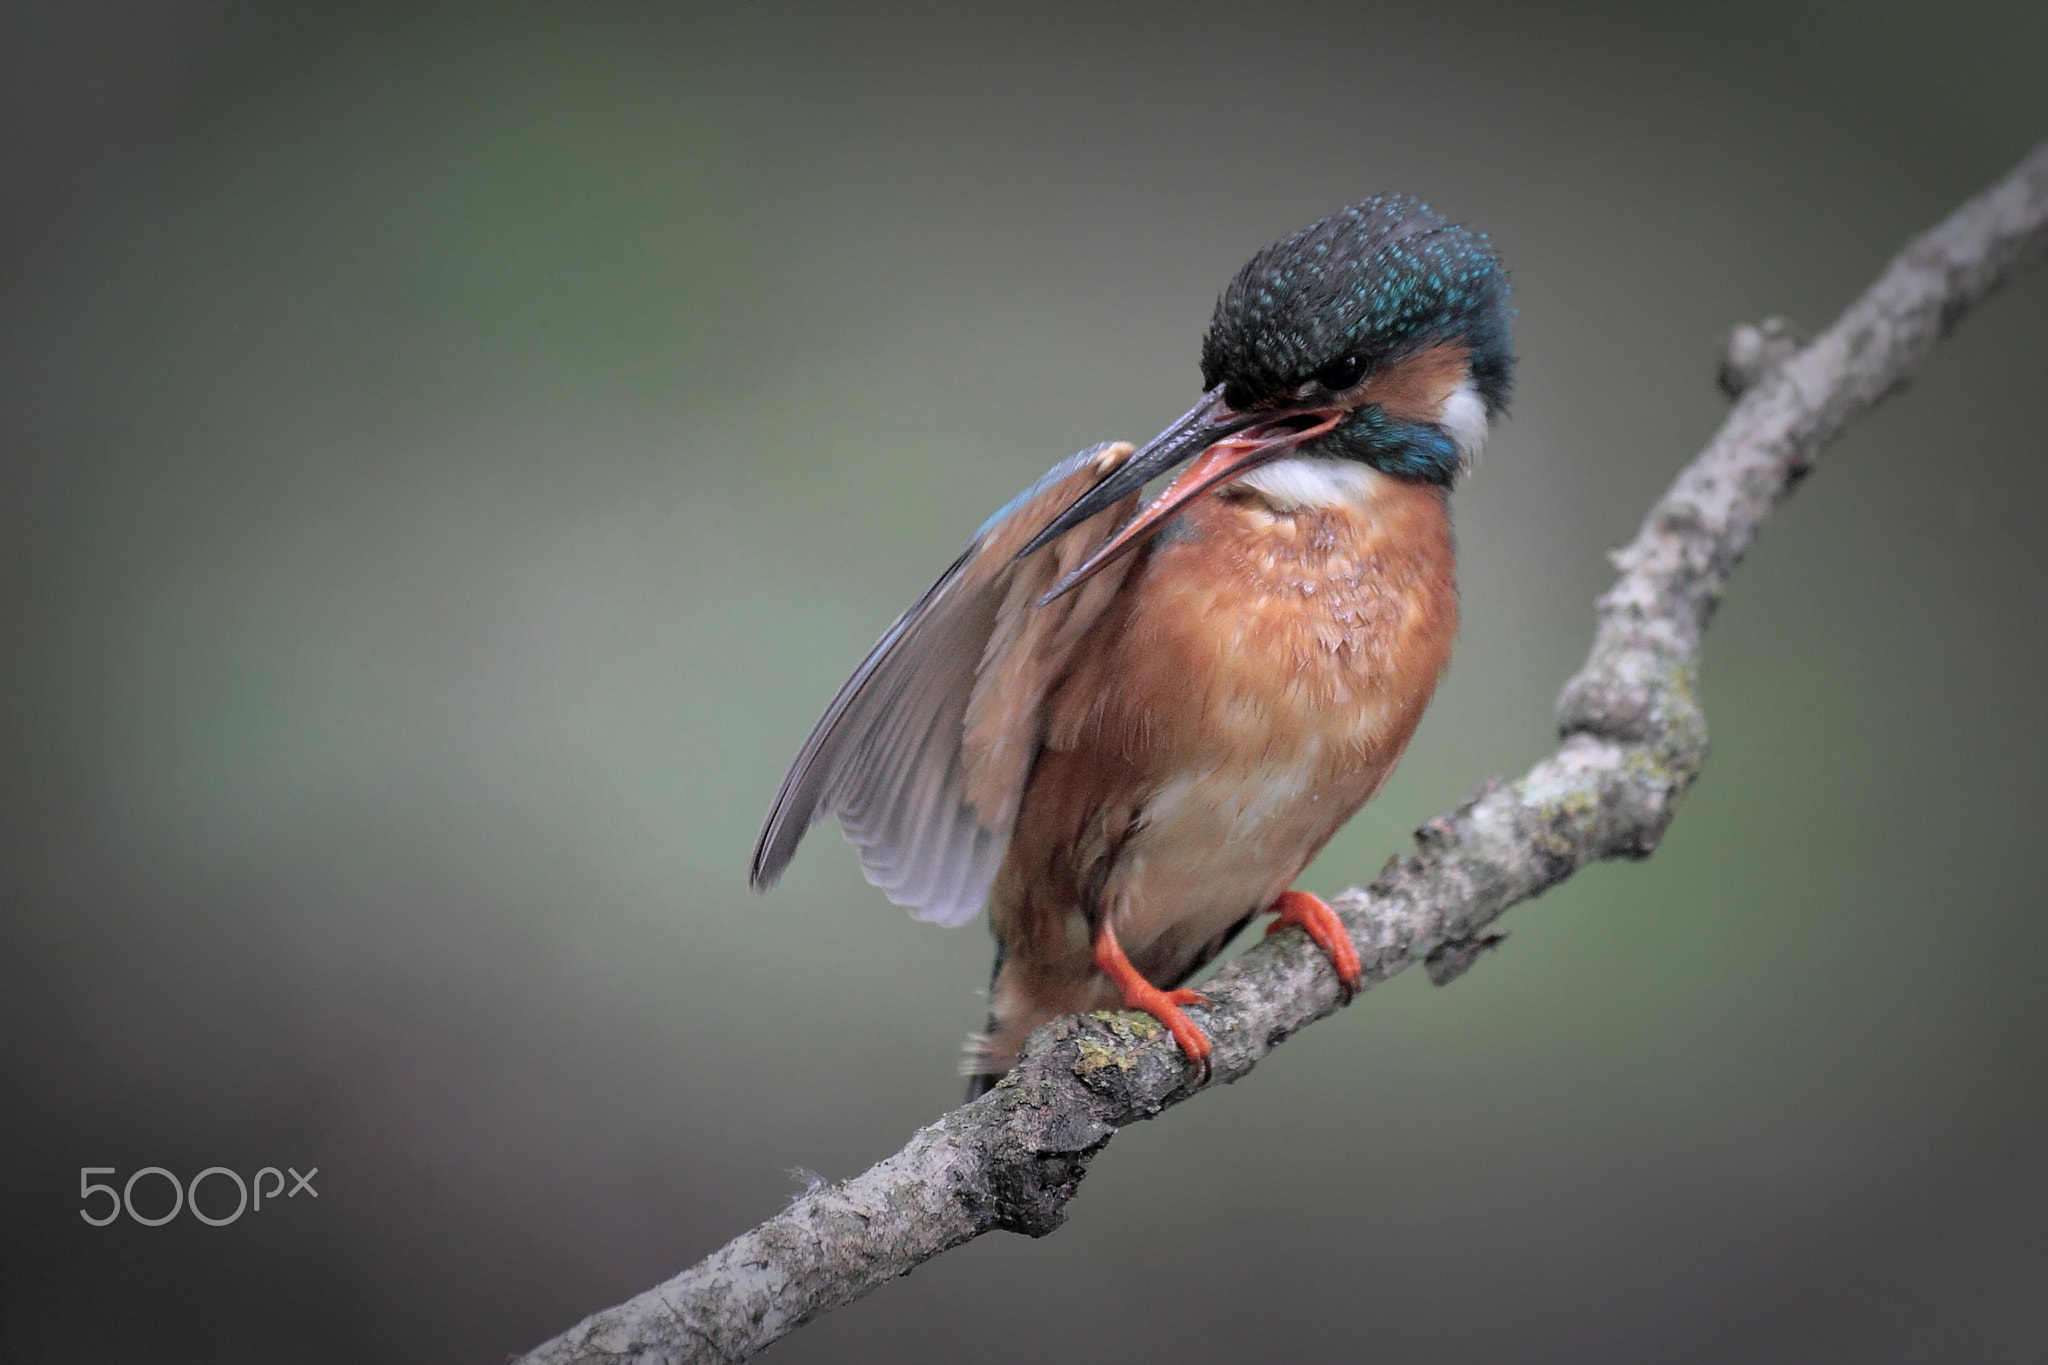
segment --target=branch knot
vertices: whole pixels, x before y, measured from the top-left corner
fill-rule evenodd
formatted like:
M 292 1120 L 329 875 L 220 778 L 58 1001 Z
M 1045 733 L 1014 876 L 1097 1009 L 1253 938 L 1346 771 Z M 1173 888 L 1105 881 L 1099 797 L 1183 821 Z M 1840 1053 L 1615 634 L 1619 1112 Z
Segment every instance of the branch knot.
M 1742 323 L 1732 328 L 1725 342 L 1717 377 L 1718 386 L 1729 399 L 1738 398 L 1780 367 L 1805 345 L 1805 338 L 1789 320 L 1779 316 L 1770 316 L 1756 323 Z

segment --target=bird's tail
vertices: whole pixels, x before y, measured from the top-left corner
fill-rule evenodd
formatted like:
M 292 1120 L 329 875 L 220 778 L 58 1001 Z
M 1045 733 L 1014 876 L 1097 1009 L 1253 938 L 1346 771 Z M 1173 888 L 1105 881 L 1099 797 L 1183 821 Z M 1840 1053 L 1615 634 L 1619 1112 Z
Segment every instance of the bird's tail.
M 979 1071 L 971 1069 L 975 1064 L 974 1054 L 985 1034 L 970 1034 L 968 1042 L 969 1059 L 963 1068 L 966 1072 L 967 1080 L 963 1103 L 971 1103 L 993 1088 L 1001 1077 L 999 1073 L 988 1071 Z
M 970 1103 L 993 1088 L 1008 1067 L 996 1057 L 995 1040 L 1001 1026 L 995 1010 L 996 986 L 1007 956 L 1005 943 L 998 936 L 989 985 L 990 1013 L 984 1029 L 969 1034 L 965 1044 L 961 1070 L 968 1080 L 963 1103 Z

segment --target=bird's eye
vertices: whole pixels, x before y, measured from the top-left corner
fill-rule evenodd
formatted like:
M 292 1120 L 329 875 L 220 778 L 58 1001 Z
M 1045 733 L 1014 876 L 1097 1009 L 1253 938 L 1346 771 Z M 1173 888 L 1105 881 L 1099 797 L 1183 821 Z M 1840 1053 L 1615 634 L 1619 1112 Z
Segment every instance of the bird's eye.
M 1315 373 L 1314 378 L 1324 389 L 1334 392 L 1348 389 L 1357 384 L 1363 374 L 1365 367 L 1363 360 L 1355 355 L 1347 355 L 1321 368 Z

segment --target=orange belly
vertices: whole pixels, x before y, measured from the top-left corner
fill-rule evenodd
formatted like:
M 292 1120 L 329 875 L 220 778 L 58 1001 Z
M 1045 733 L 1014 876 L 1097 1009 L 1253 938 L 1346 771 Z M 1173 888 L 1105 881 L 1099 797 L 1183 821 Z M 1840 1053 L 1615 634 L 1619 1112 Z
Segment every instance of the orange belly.
M 1107 914 L 1132 961 L 1155 985 L 1173 986 L 1208 961 L 1246 917 L 1268 906 L 1395 768 L 1446 665 L 1458 625 L 1452 547 L 1443 493 L 1429 485 L 1361 474 L 1356 496 L 1336 505 L 1287 506 L 1241 486 L 1193 505 L 1135 566 L 1048 699 L 1046 737 L 990 900 L 991 925 L 1003 948 L 991 999 L 992 1026 L 972 1069 L 1008 1070 L 1032 1027 L 1068 1011 L 1117 1006 L 1120 994 L 1093 968 L 1091 927 Z

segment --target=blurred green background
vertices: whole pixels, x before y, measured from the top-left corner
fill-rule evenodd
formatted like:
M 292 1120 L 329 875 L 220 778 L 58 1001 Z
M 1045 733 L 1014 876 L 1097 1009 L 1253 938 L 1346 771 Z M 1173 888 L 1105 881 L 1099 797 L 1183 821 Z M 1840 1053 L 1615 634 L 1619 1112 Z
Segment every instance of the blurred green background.
M 990 509 L 1060 456 L 1102 438 L 1148 436 L 1197 392 L 1196 347 L 1218 288 L 1255 246 L 1370 191 L 1404 189 L 1494 234 L 1515 277 L 1521 366 L 1514 412 L 1457 502 L 1467 623 L 1454 668 L 1400 775 L 1305 879 L 1324 892 L 1370 876 L 1420 822 L 1548 749 L 1553 695 L 1583 655 L 1610 548 L 1720 419 L 1712 374 L 1725 328 L 1772 311 L 1824 325 L 1899 247 L 2048 133 L 2048 9 L 2035 5 L 1161 7 L 1156 9 L 310 5 L 12 4 L 0 26 L 0 554 L 4 554 L 0 1346 L 15 1359 L 496 1361 L 677 1270 L 783 1205 L 797 1169 L 853 1174 L 956 1100 L 958 1042 L 980 1019 L 987 935 L 916 925 L 870 890 L 828 830 L 766 902 L 743 888 L 750 838 L 788 758 L 851 664 Z M 1708 642 L 1709 770 L 1653 861 L 1596 869 L 1509 918 L 1512 940 L 1448 992 L 1407 975 L 1287 1047 L 1250 1079 L 1118 1138 L 1051 1240 L 991 1236 L 787 1340 L 776 1360 L 2040 1360 L 2048 1350 L 2048 1001 L 2042 993 L 2043 365 L 2048 276 L 2036 273 L 1971 317 L 1912 388 L 1848 434 L 1742 567 Z M 80 1223 L 78 1168 L 319 1166 L 318 1191 L 224 1227 Z

